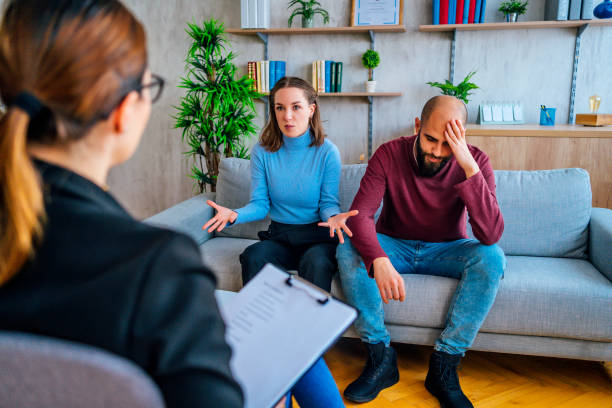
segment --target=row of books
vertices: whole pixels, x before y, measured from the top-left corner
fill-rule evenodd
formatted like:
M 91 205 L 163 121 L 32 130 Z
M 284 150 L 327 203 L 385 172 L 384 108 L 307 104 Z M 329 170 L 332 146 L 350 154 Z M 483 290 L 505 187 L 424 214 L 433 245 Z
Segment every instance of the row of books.
M 545 19 L 551 21 L 568 20 L 593 19 L 593 0 L 546 0 L 545 9 Z
M 314 89 L 319 93 L 337 93 L 342 91 L 342 85 L 343 63 L 327 60 L 319 60 L 312 63 L 312 84 Z
M 259 93 L 268 93 L 273 88 L 277 81 L 286 75 L 286 61 L 270 61 L 266 60 L 264 61 L 251 61 L 247 63 L 248 77 L 253 80 L 253 89 Z
M 241 28 L 270 28 L 270 0 L 241 0 Z
M 433 25 L 448 24 L 463 24 L 484 23 L 485 21 L 486 0 L 433 0 Z

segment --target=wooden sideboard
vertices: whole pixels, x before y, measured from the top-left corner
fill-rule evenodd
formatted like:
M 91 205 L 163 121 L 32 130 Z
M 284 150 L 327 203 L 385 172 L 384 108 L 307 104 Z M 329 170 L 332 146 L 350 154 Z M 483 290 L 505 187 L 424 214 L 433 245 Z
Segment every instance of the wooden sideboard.
M 590 174 L 593 197 L 593 206 L 597 207 L 612 208 L 612 126 L 596 127 L 588 127 L 580 125 L 558 125 L 554 127 L 534 125 L 479 125 L 469 124 L 466 132 L 468 143 L 477 146 L 488 154 L 495 170 L 535 170 L 577 167 L 587 170 Z

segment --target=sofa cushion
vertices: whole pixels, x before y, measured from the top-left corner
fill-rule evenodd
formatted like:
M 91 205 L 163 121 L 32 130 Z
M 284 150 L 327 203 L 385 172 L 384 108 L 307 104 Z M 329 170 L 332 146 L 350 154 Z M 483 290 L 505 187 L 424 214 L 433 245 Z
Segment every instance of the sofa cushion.
M 219 174 L 217 182 L 216 201 L 219 205 L 232 209 L 237 209 L 246 205 L 250 201 L 251 182 L 250 161 L 245 159 L 233 158 L 225 158 L 220 162 L 219 169 Z M 270 222 L 269 216 L 263 220 L 242 224 L 225 228 L 224 231 L 216 232 L 215 235 L 221 237 L 231 237 L 253 239 L 258 239 L 257 235 L 258 231 L 267 230 Z
M 598 341 L 609 341 L 612 337 L 612 284 L 587 261 L 575 259 L 513 256 L 508 256 L 506 272 L 494 304 L 481 329 L 484 332 L 571 338 Z M 385 306 L 385 321 L 393 324 L 443 328 L 447 311 L 458 281 L 453 279 L 423 275 L 403 275 L 406 285 L 406 302 L 391 302 Z
M 242 287 L 241 264 L 240 266 L 239 256 L 246 248 L 256 242 L 256 240 L 224 237 L 216 237 L 204 243 L 200 248 L 200 250 L 204 264 L 208 266 L 213 272 L 217 278 L 217 289 L 233 291 L 239 291 Z
M 592 202 L 589 173 L 582 169 L 560 169 L 556 170 L 528 171 L 495 171 L 498 201 L 504 218 L 505 226 L 504 232 L 499 244 L 507 255 L 586 258 L 588 231 Z

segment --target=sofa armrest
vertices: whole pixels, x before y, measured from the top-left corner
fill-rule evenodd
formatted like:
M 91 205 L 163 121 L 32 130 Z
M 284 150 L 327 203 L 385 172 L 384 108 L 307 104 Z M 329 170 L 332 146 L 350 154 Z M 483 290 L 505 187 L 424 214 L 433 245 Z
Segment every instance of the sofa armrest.
M 590 259 L 593 265 L 612 282 L 612 210 L 604 208 L 593 208 L 591 216 L 589 232 L 589 253 Z
M 169 208 L 151 217 L 144 220 L 144 222 L 152 225 L 177 231 L 188 235 L 194 239 L 200 246 L 214 235 L 202 230 L 202 225 L 214 215 L 214 210 L 206 204 L 206 199 L 215 200 L 215 193 L 204 193 L 184 201 Z

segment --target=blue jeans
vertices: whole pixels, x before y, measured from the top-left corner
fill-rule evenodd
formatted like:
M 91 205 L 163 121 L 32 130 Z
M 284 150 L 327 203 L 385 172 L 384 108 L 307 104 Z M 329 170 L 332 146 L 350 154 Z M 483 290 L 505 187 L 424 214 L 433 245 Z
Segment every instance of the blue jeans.
M 345 406 L 335 382 L 323 358 L 320 358 L 301 378 L 287 395 L 287 399 L 286 408 L 292 407 L 291 398 L 292 393 L 296 400 L 301 408 L 344 408 Z
M 436 243 L 398 239 L 378 233 L 378 241 L 396 270 L 401 274 L 417 274 L 432 275 L 458 279 L 458 285 L 446 316 L 446 325 L 435 344 L 435 350 L 451 354 L 463 354 L 471 346 L 495 299 L 500 280 L 503 276 L 506 260 L 503 251 L 496 245 L 485 246 L 476 240 L 464 239 L 453 241 Z M 373 344 L 383 342 L 388 346 L 391 337 L 384 324 L 383 303 L 375 280 L 369 277 L 361 257 L 349 240 L 345 239 L 345 243 L 337 247 L 337 255 L 341 284 L 348 302 L 358 310 L 359 314 L 355 322 L 355 326 L 361 337 L 362 341 Z

